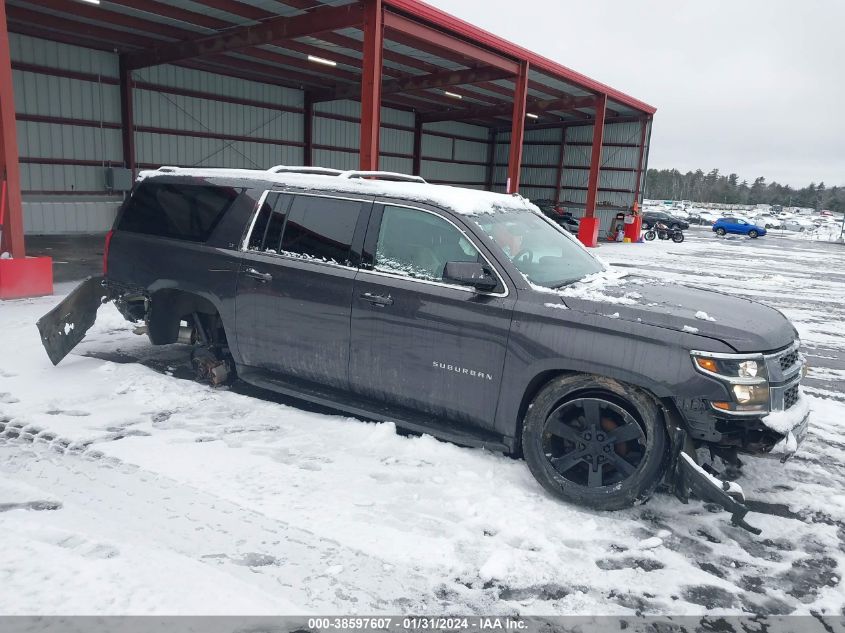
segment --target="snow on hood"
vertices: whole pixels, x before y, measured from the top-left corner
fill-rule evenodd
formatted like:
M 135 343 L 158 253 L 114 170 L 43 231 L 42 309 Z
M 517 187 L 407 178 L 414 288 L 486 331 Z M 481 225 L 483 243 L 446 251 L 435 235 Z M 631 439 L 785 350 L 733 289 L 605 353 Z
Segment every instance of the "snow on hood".
M 587 313 L 608 316 L 608 304 L 613 304 L 613 312 L 618 314 L 619 319 L 651 325 L 723 341 L 739 352 L 760 352 L 780 349 L 793 343 L 798 336 L 791 323 L 777 310 L 753 301 L 719 292 L 660 281 L 656 279 L 632 274 L 611 267 L 605 271 L 591 275 L 576 283 L 555 291 L 569 308 Z
M 540 209 L 520 195 L 509 195 L 453 186 L 340 177 L 336 176 L 285 172 L 275 173 L 263 170 L 234 169 L 173 168 L 172 172 L 151 170 L 140 172 L 138 181 L 150 178 L 181 176 L 197 178 L 223 178 L 266 181 L 307 190 L 329 191 L 398 198 L 434 204 L 464 215 L 477 215 L 506 210 L 528 210 L 540 214 Z

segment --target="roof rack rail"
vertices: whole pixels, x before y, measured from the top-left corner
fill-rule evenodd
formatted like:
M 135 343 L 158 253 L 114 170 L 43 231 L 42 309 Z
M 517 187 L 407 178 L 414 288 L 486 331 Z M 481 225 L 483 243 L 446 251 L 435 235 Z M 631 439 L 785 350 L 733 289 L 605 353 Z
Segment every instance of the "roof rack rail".
M 341 178 L 352 179 L 357 178 L 404 182 L 411 182 L 423 184 L 429 184 L 422 177 L 394 172 L 380 171 L 370 171 L 348 170 L 337 175 Z
M 177 171 L 181 168 L 177 166 L 160 166 L 157 170 L 157 171 L 162 172 L 173 172 Z
M 329 168 L 313 166 L 296 166 L 278 165 L 268 169 L 268 173 L 294 173 L 318 175 L 326 175 L 337 176 L 341 174 L 341 170 Z

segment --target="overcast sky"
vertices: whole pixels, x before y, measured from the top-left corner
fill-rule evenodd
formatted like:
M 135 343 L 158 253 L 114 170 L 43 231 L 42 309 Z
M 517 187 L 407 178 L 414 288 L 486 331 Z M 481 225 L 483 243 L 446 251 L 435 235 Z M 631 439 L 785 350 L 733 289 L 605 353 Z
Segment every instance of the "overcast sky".
M 799 187 L 812 181 L 845 186 L 845 0 L 586 0 L 581 2 L 553 0 L 427 0 L 438 7 L 657 107 L 649 163 L 653 168 L 716 169 L 751 181 L 758 176 Z

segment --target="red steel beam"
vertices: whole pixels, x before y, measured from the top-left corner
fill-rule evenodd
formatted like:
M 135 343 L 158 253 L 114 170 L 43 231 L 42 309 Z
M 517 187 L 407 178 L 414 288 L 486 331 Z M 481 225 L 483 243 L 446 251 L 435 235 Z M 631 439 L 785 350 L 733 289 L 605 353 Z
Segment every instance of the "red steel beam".
M 382 94 L 394 94 L 481 83 L 511 76 L 509 72 L 494 68 L 471 68 L 457 71 L 447 70 L 424 75 L 408 76 L 409 75 L 383 83 Z M 356 99 L 360 97 L 360 88 L 341 88 L 332 95 L 332 99 Z
M 13 258 L 25 258 L 25 248 L 23 228 L 22 201 L 18 147 L 16 131 L 14 88 L 6 14 L 6 0 L 0 0 L 0 178 L 5 186 L 5 197 L 0 203 L 6 209 L 3 228 L 3 238 Z M 0 243 L 0 252 L 4 246 Z
M 279 42 L 289 39 L 315 35 L 327 31 L 360 26 L 363 18 L 361 6 L 356 3 L 338 6 L 325 6 L 301 15 L 289 17 L 278 17 L 257 24 L 231 28 L 225 32 L 162 45 L 150 50 L 130 54 L 127 61 L 129 68 L 133 69 L 174 62 L 175 61 L 211 55 Z
M 360 170 L 379 170 L 380 115 L 381 99 L 384 33 L 384 15 L 382 0 L 364 0 L 364 14 L 363 65 L 361 83 L 360 166 Z
M 518 192 L 519 188 L 523 146 L 524 130 L 527 107 L 528 81 L 529 64 L 525 62 L 520 65 L 519 73 L 516 80 L 513 103 L 508 172 L 506 187 L 506 193 L 510 194 Z
M 180 21 L 190 26 L 198 26 L 206 29 L 219 30 L 236 26 L 231 23 L 207 14 L 177 7 L 172 4 L 155 0 L 145 0 L 140 7 L 138 0 L 109 0 L 109 4 L 116 4 L 128 7 L 136 10 L 141 9 L 145 12 L 174 20 Z
M 605 123 L 607 96 L 603 95 L 598 98 L 595 108 L 596 112 L 592 143 L 590 169 L 589 174 L 585 210 L 585 217 L 594 217 L 596 208 L 597 196 L 602 154 L 603 138 Z
M 444 69 L 429 62 L 390 50 L 383 50 L 383 59 L 431 74 L 444 71 Z M 361 49 L 361 42 L 349 36 L 334 32 L 330 33 L 323 33 L 315 38 L 329 44 L 357 51 Z M 478 88 L 483 88 L 491 92 L 505 96 L 509 102 L 512 93 L 511 89 L 487 81 L 478 84 Z M 313 0 L 277 0 L 277 4 L 302 10 L 307 10 L 313 6 Z M 489 96 L 471 88 L 463 88 L 469 97 L 483 99 L 489 99 Z M 384 74 L 401 77 L 404 73 L 386 66 L 383 69 Z M 323 51 L 314 53 L 320 55 L 328 54 L 335 60 L 335 55 L 318 47 L 313 47 Z M 449 57 L 449 52 L 438 49 L 439 55 Z M 399 38 L 399 43 L 403 43 L 403 38 Z M 435 95 L 425 95 L 429 97 L 435 97 Z M 419 104 L 410 106 L 417 108 Z M 461 59 L 457 55 L 455 59 Z
M 425 116 L 426 122 L 451 120 L 482 119 L 496 117 L 507 116 L 511 114 L 512 108 L 511 104 L 504 104 L 500 106 L 460 109 L 444 112 L 436 112 Z M 527 110 L 533 113 L 554 111 L 559 112 L 567 112 L 577 108 L 594 107 L 596 103 L 596 98 L 591 97 L 569 97 L 564 99 L 527 101 Z
M 152 34 L 161 37 L 180 40 L 198 36 L 197 32 L 174 26 L 164 23 L 106 10 L 101 7 L 79 3 L 71 5 L 65 0 L 38 0 L 38 9 L 47 9 L 64 14 L 71 13 L 73 17 L 92 21 L 106 27 L 120 26 L 142 34 Z M 57 18 L 51 14 L 43 17 L 48 23 Z
M 401 34 L 400 41 L 419 49 L 432 52 L 445 51 L 459 55 L 472 65 L 476 64 L 495 67 L 516 75 L 519 70 L 518 62 L 485 49 L 464 40 L 391 12 L 385 12 L 385 29 Z
M 202 0 L 202 4 L 221 11 L 256 21 L 260 21 L 277 14 L 269 12 L 257 7 L 234 0 Z
M 111 44 L 110 48 L 125 51 L 135 48 L 151 47 L 163 42 L 155 37 L 154 33 L 149 36 L 140 36 L 134 33 L 81 22 L 71 19 L 73 14 L 61 17 L 15 6 L 8 6 L 8 18 L 17 23 L 36 25 L 40 29 L 45 29 L 40 37 L 51 39 L 50 31 L 55 31 L 72 34 L 84 38 L 104 41 Z
M 124 167 L 131 170 L 134 179 L 136 169 L 135 162 L 135 136 L 133 94 L 133 82 L 131 72 L 126 63 L 126 54 L 121 54 L 119 60 L 120 101 L 122 128 L 122 147 Z

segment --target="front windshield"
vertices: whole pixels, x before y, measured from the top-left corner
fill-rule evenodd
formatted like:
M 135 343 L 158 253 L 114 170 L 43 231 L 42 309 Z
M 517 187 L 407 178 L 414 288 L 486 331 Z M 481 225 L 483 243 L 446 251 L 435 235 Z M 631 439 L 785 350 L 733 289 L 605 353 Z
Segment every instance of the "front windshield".
M 522 274 L 533 284 L 550 288 L 561 287 L 603 270 L 602 265 L 583 248 L 561 230 L 531 210 L 509 210 L 472 217 L 475 222 L 500 248 Z

